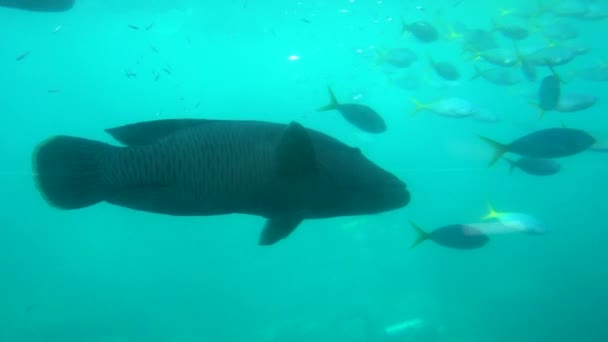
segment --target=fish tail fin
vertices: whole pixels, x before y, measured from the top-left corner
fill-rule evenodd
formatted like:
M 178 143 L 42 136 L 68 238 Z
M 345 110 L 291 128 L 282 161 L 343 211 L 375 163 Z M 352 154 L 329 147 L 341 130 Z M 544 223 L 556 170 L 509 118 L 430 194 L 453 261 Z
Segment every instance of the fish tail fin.
M 385 63 L 388 52 L 386 49 L 375 49 L 377 57 L 375 64 L 376 67 Z
M 35 149 L 33 156 L 33 171 L 37 187 L 44 197 L 51 205 L 63 209 L 77 209 L 93 205 L 107 198 L 107 188 L 103 186 L 101 167 L 101 162 L 99 155 L 105 151 L 117 148 L 100 142 L 80 138 L 65 136 L 56 136 L 42 143 Z
M 493 205 L 489 202 L 488 203 L 488 214 L 487 214 L 481 219 L 486 220 L 500 217 L 501 214 L 494 209 Z
M 508 146 L 491 139 L 484 136 L 479 136 L 479 138 L 487 143 L 493 147 L 495 151 L 493 156 L 488 165 L 488 167 L 490 167 L 494 164 L 507 152 L 508 148 Z
M 544 37 L 544 39 L 548 47 L 553 47 L 559 44 L 558 43 L 555 39 L 553 39 L 548 37 Z
M 448 29 L 449 31 L 446 35 L 446 39 L 449 40 L 456 40 L 462 38 L 462 34 L 455 29 L 453 25 L 449 25 Z
M 413 116 L 420 112 L 424 110 L 429 106 L 421 102 L 415 98 L 412 98 L 411 100 L 415 107 L 411 114 Z
M 317 111 L 326 111 L 333 110 L 337 108 L 339 104 L 335 95 L 333 91 L 329 85 L 328 87 L 328 91 L 330 98 L 330 103 L 324 106 L 319 108 Z
M 411 244 L 410 249 L 412 249 L 416 247 L 423 242 L 429 238 L 429 234 L 426 232 L 418 225 L 416 223 L 410 222 L 411 226 L 413 227 L 417 234 L 417 236 L 413 243 Z
M 537 109 L 538 113 L 538 118 L 541 119 L 543 118 L 545 114 L 545 110 L 537 103 L 533 102 L 530 102 L 529 104 Z
M 482 52 L 478 51 L 472 51 L 470 56 L 467 59 L 472 62 L 476 62 L 482 60 L 483 58 Z

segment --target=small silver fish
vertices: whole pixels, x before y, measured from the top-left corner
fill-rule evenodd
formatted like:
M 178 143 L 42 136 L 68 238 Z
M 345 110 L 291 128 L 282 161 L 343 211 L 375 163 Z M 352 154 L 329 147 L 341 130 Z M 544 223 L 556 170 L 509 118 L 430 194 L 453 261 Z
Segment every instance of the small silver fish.
M 422 103 L 416 99 L 412 99 L 415 106 L 414 112 L 411 114 L 415 114 L 421 111 L 426 110 L 431 111 L 431 112 L 442 116 L 454 118 L 463 118 L 475 115 L 479 112 L 478 108 L 470 102 L 464 99 L 456 97 L 449 97 L 427 104 Z
M 565 94 L 561 96 L 555 110 L 559 112 L 571 112 L 582 111 L 587 109 L 593 106 L 597 101 L 597 97 L 592 95 L 583 94 L 577 93 L 572 93 L 568 94 Z

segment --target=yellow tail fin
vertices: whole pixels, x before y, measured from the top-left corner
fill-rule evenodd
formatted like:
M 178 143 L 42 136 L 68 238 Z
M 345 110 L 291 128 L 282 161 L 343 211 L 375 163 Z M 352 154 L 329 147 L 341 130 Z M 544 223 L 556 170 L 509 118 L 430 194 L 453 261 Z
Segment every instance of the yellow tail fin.
M 486 220 L 500 217 L 501 215 L 501 213 L 497 212 L 494 208 L 491 203 L 488 203 L 489 213 L 481 219 Z
M 377 57 L 376 63 L 375 64 L 376 66 L 381 65 L 385 63 L 386 59 L 390 52 L 390 50 L 386 49 L 375 49 Z
M 319 108 L 317 111 L 324 111 L 333 110 L 337 108 L 339 104 L 333 91 L 330 86 L 328 86 L 328 90 L 330 98 L 330 102 L 329 104 Z
M 495 151 L 493 156 L 488 165 L 488 167 L 490 167 L 496 163 L 508 150 L 508 145 L 503 144 L 495 141 L 489 138 L 483 136 L 479 136 L 479 138 L 487 143 L 493 147 Z
M 410 247 L 411 250 L 429 238 L 429 234 L 422 229 L 421 227 L 416 224 L 412 222 L 410 222 L 411 225 L 417 233 L 417 237 L 414 241 Z
M 446 39 L 449 40 L 454 40 L 459 39 L 463 37 L 463 34 L 455 30 L 453 26 L 451 25 L 450 24 L 448 31 L 448 32 L 446 35 Z
M 424 110 L 429 107 L 427 106 L 429 105 L 425 104 L 414 98 L 410 99 L 415 106 L 415 107 L 411 114 L 413 116 L 417 114 L 419 112 Z

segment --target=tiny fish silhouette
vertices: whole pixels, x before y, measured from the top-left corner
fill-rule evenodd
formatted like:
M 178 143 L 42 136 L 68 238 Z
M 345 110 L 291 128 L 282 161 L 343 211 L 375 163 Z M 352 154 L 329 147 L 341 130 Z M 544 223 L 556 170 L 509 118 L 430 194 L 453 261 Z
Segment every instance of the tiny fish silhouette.
M 28 51 L 20 55 L 16 58 L 16 61 L 20 61 L 27 57 L 31 52 L 31 51 L 32 50 Z

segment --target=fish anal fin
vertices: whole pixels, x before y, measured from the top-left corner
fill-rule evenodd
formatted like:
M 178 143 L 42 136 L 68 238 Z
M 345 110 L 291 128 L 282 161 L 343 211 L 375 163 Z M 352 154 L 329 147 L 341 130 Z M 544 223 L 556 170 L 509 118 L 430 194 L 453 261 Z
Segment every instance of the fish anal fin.
M 192 119 L 166 119 L 160 120 L 142 122 L 106 129 L 104 130 L 108 133 L 115 139 L 126 146 L 138 146 L 151 144 L 165 137 L 173 134 L 183 129 L 197 126 L 205 123 L 216 122 L 216 120 Z
M 259 245 L 266 246 L 274 244 L 290 235 L 302 221 L 301 217 L 289 216 L 268 219 L 261 233 L 259 241 Z

